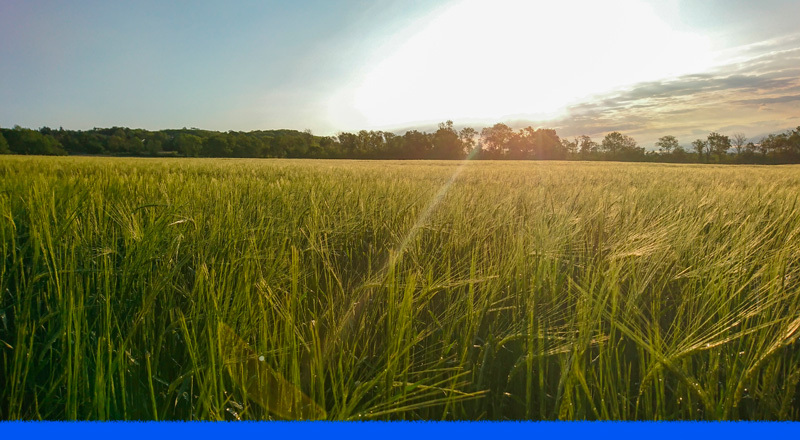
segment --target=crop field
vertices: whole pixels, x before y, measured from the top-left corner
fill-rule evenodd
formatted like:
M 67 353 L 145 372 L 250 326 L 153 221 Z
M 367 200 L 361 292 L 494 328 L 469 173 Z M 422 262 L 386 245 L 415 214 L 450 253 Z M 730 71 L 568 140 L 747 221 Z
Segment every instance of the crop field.
M 800 166 L 727 166 L 558 162 L 474 162 L 60 158 L 2 157 L 0 169 L 0 420 L 231 420 L 274 419 L 397 420 L 800 420 Z

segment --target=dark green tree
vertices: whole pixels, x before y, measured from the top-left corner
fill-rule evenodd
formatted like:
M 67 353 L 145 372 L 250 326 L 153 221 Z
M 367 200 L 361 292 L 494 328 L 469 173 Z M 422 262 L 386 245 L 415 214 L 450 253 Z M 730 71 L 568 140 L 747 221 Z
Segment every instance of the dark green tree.
M 202 155 L 208 157 L 230 157 L 232 153 L 232 150 L 228 141 L 228 136 L 223 133 L 217 133 L 208 138 L 205 139 L 203 143 Z
M 712 153 L 716 154 L 720 160 L 727 154 L 727 152 L 731 147 L 731 142 L 729 137 L 720 134 L 716 132 L 713 132 L 708 135 L 707 140 L 707 147 L 709 155 Z
M 453 122 L 449 120 L 444 123 L 440 123 L 438 129 L 433 136 L 433 142 L 432 158 L 437 159 L 463 159 L 465 156 L 464 146 L 457 132 L 453 127 Z
M 577 137 L 572 140 L 566 138 L 562 138 L 562 146 L 566 152 L 569 156 L 573 156 L 577 155 L 579 147 L 579 141 Z
M 476 130 L 470 127 L 466 127 L 461 129 L 459 133 L 459 137 L 466 152 L 472 154 L 476 147 L 477 143 L 478 134 Z
M 530 153 L 527 154 L 527 158 L 538 159 L 562 159 L 566 157 L 567 151 L 564 147 L 559 137 L 554 129 L 539 128 L 535 130 L 530 126 L 521 131 L 527 140 L 526 143 L 530 145 Z
M 188 157 L 196 157 L 200 155 L 203 147 L 203 140 L 198 136 L 186 133 L 181 133 L 176 136 L 175 141 L 178 153 Z
M 385 149 L 383 133 L 379 131 L 374 131 L 360 130 L 357 136 L 357 155 L 360 157 L 373 159 L 380 158 L 382 153 Z
M 342 132 L 337 135 L 337 139 L 339 146 L 339 157 L 350 158 L 357 157 L 358 149 L 358 136 L 355 134 L 347 132 Z
M 155 132 L 147 132 L 134 134 L 137 139 L 140 135 L 142 139 L 144 139 L 143 143 L 144 151 L 150 155 L 157 155 L 163 151 L 168 150 L 170 142 L 170 140 L 166 133 L 160 131 Z
M 490 159 L 499 159 L 507 154 L 508 145 L 515 133 L 507 124 L 498 123 L 491 127 L 485 128 L 481 131 L 481 139 L 483 147 L 481 156 Z
M 616 131 L 607 134 L 601 142 L 601 149 L 609 155 L 612 160 L 619 159 L 631 158 L 639 153 L 643 156 L 644 152 L 643 148 L 639 148 L 635 140 L 631 137 Z
M 701 161 L 703 160 L 703 155 L 707 148 L 707 141 L 700 139 L 698 139 L 694 141 L 693 140 L 692 145 L 698 156 L 698 160 Z
M 2 132 L 0 132 L 0 154 L 10 154 L 11 152 L 8 143 L 5 138 L 2 134 Z
M 741 132 L 733 133 L 733 137 L 731 138 L 731 142 L 736 151 L 736 155 L 741 155 L 744 148 L 748 141 L 748 139 L 745 134 Z
M 670 154 L 674 150 L 679 149 L 680 145 L 676 137 L 671 135 L 668 135 L 660 137 L 657 142 L 656 140 L 655 146 L 659 148 L 659 151 L 665 154 Z
M 63 155 L 67 154 L 56 139 L 50 134 L 45 135 L 38 131 L 22 128 L 16 125 L 13 130 L 6 130 L 4 134 L 10 151 L 17 154 L 34 155 Z
M 405 147 L 405 159 L 424 159 L 428 157 L 432 148 L 430 136 L 426 133 L 415 130 L 407 131 L 403 136 Z
M 577 138 L 579 152 L 582 157 L 587 158 L 593 154 L 599 149 L 599 145 L 595 142 L 589 136 L 585 135 L 582 135 Z

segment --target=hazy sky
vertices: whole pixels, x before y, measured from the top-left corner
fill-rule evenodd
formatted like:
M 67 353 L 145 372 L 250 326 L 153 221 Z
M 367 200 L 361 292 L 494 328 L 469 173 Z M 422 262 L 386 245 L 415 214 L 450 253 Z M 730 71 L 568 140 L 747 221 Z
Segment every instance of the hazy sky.
M 308 129 L 324 136 L 347 130 L 427 128 L 448 119 L 478 128 L 498 122 L 556 128 L 562 136 L 623 131 L 649 147 L 658 135 L 675 134 L 684 144 L 711 131 L 743 132 L 752 137 L 800 126 L 800 0 L 657 0 L 571 0 L 333 1 L 70 1 L 0 0 L 0 126 L 89 128 L 123 126 L 152 129 L 194 127 L 217 130 Z

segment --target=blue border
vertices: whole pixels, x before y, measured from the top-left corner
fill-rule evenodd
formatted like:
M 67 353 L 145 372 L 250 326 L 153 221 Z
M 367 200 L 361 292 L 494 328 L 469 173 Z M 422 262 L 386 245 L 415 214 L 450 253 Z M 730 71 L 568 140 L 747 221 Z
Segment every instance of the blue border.
M 306 438 L 317 440 L 331 440 L 335 438 L 365 438 L 417 440 L 413 437 L 432 438 L 479 438 L 483 440 L 516 440 L 542 436 L 558 436 L 548 440 L 613 438 L 620 439 L 635 436 L 635 440 L 659 438 L 682 440 L 677 436 L 723 436 L 724 440 L 739 438 L 757 440 L 761 437 L 800 438 L 800 423 L 792 422 L 500 422 L 194 422 L 187 423 L 179 422 L 0 422 L 0 437 L 12 439 L 12 435 L 33 436 L 37 438 L 100 438 L 104 440 L 168 438 L 174 440 L 186 440 L 185 436 L 230 440 L 261 439 L 300 440 Z

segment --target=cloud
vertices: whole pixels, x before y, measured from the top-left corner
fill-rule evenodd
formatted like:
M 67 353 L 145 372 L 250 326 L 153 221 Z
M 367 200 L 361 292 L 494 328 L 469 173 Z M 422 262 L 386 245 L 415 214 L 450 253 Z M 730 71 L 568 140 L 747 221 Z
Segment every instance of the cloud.
M 782 96 L 771 98 L 763 98 L 749 99 L 736 101 L 737 104 L 759 104 L 782 103 L 797 101 L 800 101 L 800 94 L 796 95 L 790 95 Z
M 787 130 L 787 123 L 800 109 L 800 48 L 787 48 L 788 44 L 800 42 L 800 34 L 747 47 L 742 57 L 708 72 L 643 83 L 600 96 L 596 96 L 568 108 L 566 116 L 554 121 L 527 121 L 539 125 L 556 126 L 563 136 L 581 135 L 601 136 L 610 131 L 621 131 L 633 136 L 643 145 L 651 145 L 659 137 L 666 134 L 677 135 L 686 144 L 700 133 L 748 130 L 752 135 Z M 519 126 L 526 121 L 516 121 Z
M 548 120 L 537 120 L 509 117 L 502 121 L 467 120 L 456 121 L 458 127 L 464 124 L 478 128 L 503 122 L 516 129 L 528 126 L 555 128 L 562 137 L 589 135 L 596 139 L 612 131 L 619 131 L 632 136 L 643 146 L 650 148 L 659 137 L 669 134 L 674 135 L 687 147 L 691 141 L 715 131 L 725 134 L 743 132 L 752 139 L 758 139 L 770 133 L 782 132 L 800 125 L 800 42 L 800 33 L 737 48 L 736 53 L 726 53 L 719 56 L 730 61 L 709 71 L 635 84 L 626 88 L 591 97 L 568 107 L 562 116 Z M 411 127 L 415 129 L 429 129 L 430 125 Z

